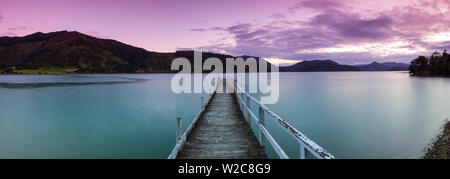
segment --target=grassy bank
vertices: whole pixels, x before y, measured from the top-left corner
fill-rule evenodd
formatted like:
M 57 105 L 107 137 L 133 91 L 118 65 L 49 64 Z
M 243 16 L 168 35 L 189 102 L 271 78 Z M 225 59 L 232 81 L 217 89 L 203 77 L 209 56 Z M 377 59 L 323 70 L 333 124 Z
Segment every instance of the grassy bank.
M 427 159 L 449 159 L 450 157 L 450 121 L 446 120 L 446 122 L 444 126 L 443 125 L 443 130 L 433 143 L 431 147 L 430 147 L 422 158 Z
M 61 74 L 66 73 L 66 69 L 62 68 L 50 67 L 52 68 L 46 68 L 30 69 L 26 69 L 18 70 L 14 69 L 15 74 L 16 73 L 23 74 Z
M 72 69 L 68 69 L 55 67 L 44 68 L 32 69 L 17 69 L 14 67 L 4 70 L 0 70 L 0 74 L 62 74 L 66 73 L 71 72 Z

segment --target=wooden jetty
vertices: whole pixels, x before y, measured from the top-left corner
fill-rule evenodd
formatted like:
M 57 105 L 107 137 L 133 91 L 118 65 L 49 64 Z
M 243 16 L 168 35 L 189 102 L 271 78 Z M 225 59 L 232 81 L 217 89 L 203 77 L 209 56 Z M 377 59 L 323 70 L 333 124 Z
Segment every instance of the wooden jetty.
M 275 114 L 262 104 L 239 87 L 234 80 L 219 79 L 216 84 L 215 89 L 211 96 L 183 135 L 181 135 L 181 125 L 180 118 L 177 119 L 177 143 L 168 158 L 173 159 L 267 159 L 265 152 L 265 143 L 268 142 L 281 159 L 288 159 L 289 157 L 265 128 L 264 119 L 268 117 L 274 120 L 287 132 L 298 141 L 300 149 L 300 158 L 308 158 L 331 159 L 335 157 L 330 154 L 305 136 Z M 257 123 L 259 131 L 259 138 L 256 137 L 251 127 L 251 121 L 252 119 Z M 250 106 L 253 103 L 258 106 L 258 117 L 251 111 Z M 233 93 L 226 93 L 225 88 L 232 88 Z M 269 115 L 264 117 L 265 113 Z

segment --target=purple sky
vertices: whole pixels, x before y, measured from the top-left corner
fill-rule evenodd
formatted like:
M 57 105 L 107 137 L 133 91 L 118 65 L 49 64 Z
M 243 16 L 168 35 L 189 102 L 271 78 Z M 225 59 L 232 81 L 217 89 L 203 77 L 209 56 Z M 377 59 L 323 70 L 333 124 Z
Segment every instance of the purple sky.
M 450 0 L 281 0 L 149 0 L 0 0 L 0 36 L 22 36 L 39 31 L 46 32 L 63 30 L 76 31 L 98 37 L 115 39 L 128 44 L 144 48 L 150 51 L 170 52 L 181 49 L 191 49 L 240 55 L 252 55 L 276 59 L 297 60 L 330 59 L 347 64 L 367 63 L 374 61 L 388 61 L 407 62 L 419 55 L 428 55 L 436 50 L 450 49 Z

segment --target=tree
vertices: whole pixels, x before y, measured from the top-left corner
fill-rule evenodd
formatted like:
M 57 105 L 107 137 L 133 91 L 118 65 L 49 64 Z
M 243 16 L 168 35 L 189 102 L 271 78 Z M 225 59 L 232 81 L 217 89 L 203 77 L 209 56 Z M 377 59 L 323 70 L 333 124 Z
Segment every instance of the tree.
M 442 70 L 445 76 L 446 75 L 450 75 L 450 61 L 449 63 L 450 58 L 449 55 L 445 49 L 444 52 L 442 54 Z
M 441 54 L 437 51 L 432 54 L 429 58 L 423 56 L 419 56 L 419 57 L 411 61 L 409 69 L 411 74 L 424 75 L 450 75 L 450 57 L 446 50 L 445 49 L 442 54 Z

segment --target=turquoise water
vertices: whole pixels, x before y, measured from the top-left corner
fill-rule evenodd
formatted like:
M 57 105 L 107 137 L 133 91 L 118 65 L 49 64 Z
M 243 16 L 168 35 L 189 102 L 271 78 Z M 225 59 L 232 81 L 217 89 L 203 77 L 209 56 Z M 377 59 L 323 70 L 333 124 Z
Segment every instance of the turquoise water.
M 169 87 L 172 74 L 103 74 L 101 75 L 0 75 L 0 158 L 166 158 L 175 144 L 175 117 L 182 117 L 184 130 L 199 111 L 201 105 L 200 94 L 174 94 Z M 450 78 L 431 78 L 411 77 L 405 72 L 331 72 L 329 73 L 281 73 L 280 78 L 280 99 L 277 104 L 268 105 L 272 110 L 299 130 L 338 158 L 417 158 L 421 156 L 425 148 L 439 132 L 445 118 L 450 116 Z M 298 155 L 298 145 L 290 136 L 266 119 L 269 130 L 292 158 Z M 268 148 L 268 155 L 274 156 L 272 151 Z
M 435 78 L 413 77 L 404 72 L 331 72 L 329 73 L 285 73 L 280 76 L 280 99 L 277 104 L 267 105 L 281 117 L 286 120 L 306 135 L 338 158 L 420 158 L 427 146 L 440 131 L 445 119 L 450 116 L 450 78 Z M 282 132 L 276 132 L 276 138 L 284 139 L 280 143 L 287 148 L 288 152 L 292 156 L 298 155 L 299 151 L 298 145 L 292 145 L 296 142 Z M 274 131 L 279 131 L 276 127 Z
M 20 76 L 8 75 L 0 77 L 0 158 L 162 158 L 167 157 L 175 143 L 176 117 L 182 117 L 183 128 L 187 127 L 201 107 L 200 94 L 177 95 L 171 92 L 170 87 L 171 75 L 165 74 L 139 75 L 120 75 L 54 75 Z M 42 83 L 47 84 L 34 89 L 34 84 L 29 84 L 23 87 L 19 86 L 1 84 L 2 83 Z M 127 78 L 147 79 L 149 81 L 135 81 Z M 110 84 L 104 82 L 120 82 Z

